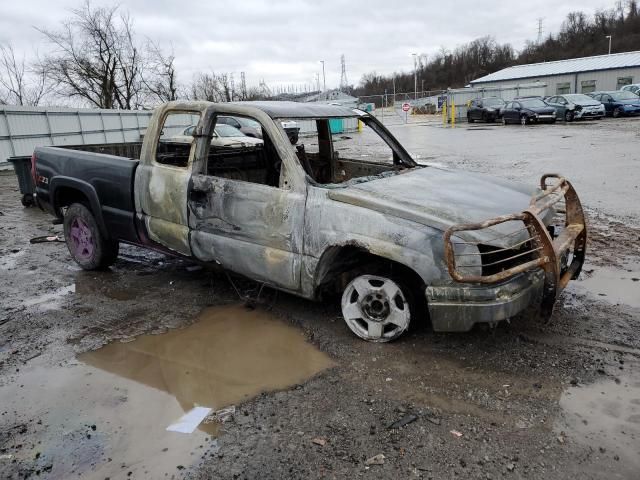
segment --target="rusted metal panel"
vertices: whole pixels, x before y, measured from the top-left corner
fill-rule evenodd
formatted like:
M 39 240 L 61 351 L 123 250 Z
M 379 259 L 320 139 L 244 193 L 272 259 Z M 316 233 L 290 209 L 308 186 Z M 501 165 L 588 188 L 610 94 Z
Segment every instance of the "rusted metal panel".
M 449 273 L 454 280 L 463 283 L 493 284 L 504 281 L 521 273 L 541 268 L 545 273 L 545 284 L 541 308 L 543 316 L 547 317 L 551 315 L 556 297 L 565 287 L 569 280 L 578 276 L 585 258 L 587 232 L 584 214 L 580 201 L 572 185 L 563 177 L 557 174 L 546 174 L 541 179 L 541 191 L 533 196 L 527 209 L 520 213 L 491 218 L 483 222 L 457 225 L 448 228 L 444 234 L 446 263 Z M 465 232 L 482 230 L 511 221 L 521 221 L 529 236 L 526 242 L 511 243 L 511 256 L 501 258 L 495 263 L 481 262 L 484 268 L 504 262 L 505 268 L 495 274 L 468 275 L 460 273 L 453 236 Z M 565 218 L 562 232 L 553 238 L 541 217 L 542 213 L 551 209 L 562 200 L 565 205 Z M 509 267 L 508 262 L 519 258 L 526 258 L 523 263 Z M 563 265 L 561 261 L 569 252 L 572 256 L 570 265 Z M 479 251 L 474 254 L 484 259 L 487 255 L 495 254 L 495 251 L 484 252 Z M 546 184 L 548 179 L 557 179 L 553 185 Z M 510 250 L 502 248 L 501 252 Z

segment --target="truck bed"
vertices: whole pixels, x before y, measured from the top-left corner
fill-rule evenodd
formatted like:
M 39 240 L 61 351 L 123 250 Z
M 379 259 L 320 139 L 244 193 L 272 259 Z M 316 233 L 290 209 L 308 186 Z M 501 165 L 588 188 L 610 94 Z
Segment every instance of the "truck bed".
M 36 196 L 41 207 L 59 217 L 59 207 L 69 203 L 69 196 L 84 196 L 94 212 L 98 211 L 103 226 L 113 238 L 137 243 L 138 237 L 135 227 L 135 208 L 133 192 L 136 169 L 141 148 L 141 143 L 122 144 L 88 145 L 64 147 L 39 147 L 35 149 L 36 165 Z

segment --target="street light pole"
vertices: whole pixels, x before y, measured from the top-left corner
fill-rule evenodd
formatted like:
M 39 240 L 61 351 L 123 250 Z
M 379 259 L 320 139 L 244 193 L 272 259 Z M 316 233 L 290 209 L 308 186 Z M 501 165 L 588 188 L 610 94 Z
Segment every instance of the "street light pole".
M 609 42 L 608 54 L 610 55 L 611 54 L 612 40 L 612 35 L 608 35 L 604 38 L 608 38 Z
M 322 63 L 323 81 L 323 91 L 326 91 L 326 84 L 325 67 L 325 61 L 323 60 L 319 61 Z
M 414 62 L 414 100 L 417 100 L 417 55 L 416 53 L 412 53 L 413 58 Z

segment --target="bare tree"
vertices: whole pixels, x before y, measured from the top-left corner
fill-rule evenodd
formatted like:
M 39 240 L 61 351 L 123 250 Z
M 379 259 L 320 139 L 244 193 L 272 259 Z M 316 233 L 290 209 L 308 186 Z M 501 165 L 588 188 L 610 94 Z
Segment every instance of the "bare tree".
M 129 109 L 141 106 L 143 85 L 142 77 L 143 61 L 141 49 L 135 44 L 132 20 L 126 15 L 118 15 L 118 6 L 93 8 L 88 0 L 81 8 L 72 10 L 72 17 L 63 22 L 61 30 L 40 30 L 55 47 L 55 51 L 45 58 L 41 65 L 50 79 L 58 85 L 58 93 L 74 98 L 79 98 L 91 105 L 100 108 L 120 108 Z
M 37 106 L 48 92 L 49 88 L 45 72 L 40 68 L 36 67 L 32 68 L 27 67 L 24 56 L 18 58 L 12 45 L 10 44 L 4 45 L 0 44 L 0 103 L 8 104 Z
M 177 79 L 177 75 L 175 65 L 175 58 L 173 52 L 166 54 L 161 50 L 157 44 L 149 40 L 147 46 L 147 63 L 143 77 L 143 82 L 151 98 L 151 102 L 164 102 L 178 100 L 180 87 Z
M 227 102 L 232 101 L 232 91 L 230 77 L 228 74 L 216 74 L 213 72 L 209 73 L 200 73 L 195 76 L 190 91 L 190 97 L 195 100 L 203 100 L 215 102 Z

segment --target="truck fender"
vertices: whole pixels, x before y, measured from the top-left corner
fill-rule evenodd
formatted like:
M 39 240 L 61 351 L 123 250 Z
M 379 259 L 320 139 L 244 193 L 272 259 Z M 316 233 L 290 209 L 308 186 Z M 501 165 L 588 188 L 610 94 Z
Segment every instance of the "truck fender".
M 111 238 L 106 227 L 102 213 L 102 209 L 96 192 L 93 186 L 86 182 L 74 178 L 62 176 L 55 176 L 49 181 L 51 201 L 54 211 L 59 211 L 58 197 L 57 192 L 59 188 L 69 188 L 77 191 L 83 194 L 88 200 L 90 209 L 102 234 L 106 238 Z

